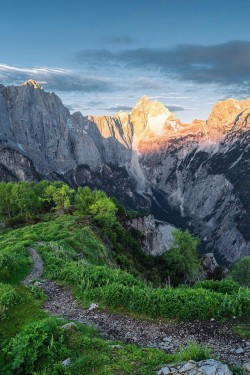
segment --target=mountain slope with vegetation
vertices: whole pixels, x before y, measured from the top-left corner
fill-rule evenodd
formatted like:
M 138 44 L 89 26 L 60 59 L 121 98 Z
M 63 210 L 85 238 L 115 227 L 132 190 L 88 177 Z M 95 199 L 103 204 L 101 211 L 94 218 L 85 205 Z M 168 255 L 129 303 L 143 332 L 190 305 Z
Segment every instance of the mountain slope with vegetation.
M 76 193 L 63 183 L 43 181 L 39 183 L 0 183 L 0 212 L 2 227 L 0 234 L 0 350 L 0 372 L 5 375 L 18 374 L 107 374 L 152 374 L 165 363 L 176 362 L 188 359 L 199 360 L 212 354 L 206 350 L 193 345 L 180 353 L 170 354 L 151 348 L 140 348 L 134 345 L 126 345 L 105 340 L 99 336 L 95 329 L 81 324 L 68 330 L 60 328 L 66 321 L 50 317 L 42 309 L 47 297 L 39 286 L 44 282 L 40 279 L 28 288 L 20 284 L 32 267 L 32 261 L 27 250 L 32 246 L 42 256 L 44 267 L 43 279 L 54 280 L 70 290 L 81 306 L 86 309 L 94 302 L 104 309 L 138 318 L 172 320 L 176 321 L 200 319 L 230 319 L 234 317 L 244 320 L 245 328 L 250 314 L 250 293 L 247 285 L 241 285 L 229 278 L 221 281 L 199 281 L 199 259 L 197 254 L 198 240 L 187 232 L 176 231 L 173 249 L 158 258 L 143 253 L 139 233 L 126 227 L 126 218 L 134 214 L 126 211 L 102 191 L 92 191 L 88 188 L 79 188 Z M 240 264 L 232 271 L 232 277 L 238 278 Z M 66 366 L 61 363 L 68 358 L 72 359 L 70 365 Z M 245 274 L 249 276 L 245 261 L 244 266 Z

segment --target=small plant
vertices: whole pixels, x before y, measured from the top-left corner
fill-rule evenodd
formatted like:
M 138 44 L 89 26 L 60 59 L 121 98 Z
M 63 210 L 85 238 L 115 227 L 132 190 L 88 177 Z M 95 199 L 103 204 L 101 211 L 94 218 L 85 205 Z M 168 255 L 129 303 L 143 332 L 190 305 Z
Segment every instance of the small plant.
M 17 292 L 16 293 L 15 288 L 10 285 L 6 284 L 0 283 L 0 321 L 6 317 L 6 314 L 10 307 L 17 303 L 19 298 L 19 296 Z
M 187 347 L 182 349 L 182 350 L 178 355 L 180 363 L 182 361 L 187 361 L 191 359 L 196 361 L 200 361 L 206 359 L 211 358 L 212 354 L 212 349 L 208 346 L 202 346 L 196 343 L 190 343 Z
M 39 369 L 39 364 L 43 362 L 48 364 L 48 362 L 55 363 L 66 356 L 67 356 L 67 351 L 65 345 L 65 338 L 64 333 L 60 326 L 61 324 L 58 320 L 50 318 L 37 322 L 31 323 L 12 339 L 4 350 L 8 361 L 11 365 L 11 369 L 16 372 L 18 371 L 24 374 L 32 374 L 35 369 Z

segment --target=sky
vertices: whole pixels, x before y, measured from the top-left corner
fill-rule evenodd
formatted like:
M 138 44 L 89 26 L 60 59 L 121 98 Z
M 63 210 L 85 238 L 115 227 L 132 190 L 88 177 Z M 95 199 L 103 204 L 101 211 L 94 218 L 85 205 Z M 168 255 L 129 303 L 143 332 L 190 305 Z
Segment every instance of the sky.
M 161 101 L 185 123 L 197 118 L 206 119 L 216 101 L 231 97 L 242 99 L 250 97 L 250 0 L 128 0 L 124 1 L 104 0 L 2 0 L 1 5 L 0 42 L 0 83 L 7 85 L 18 85 L 29 79 L 36 79 L 46 91 L 54 91 L 71 111 L 79 110 L 84 114 L 113 114 L 119 111 L 130 111 L 140 97 L 147 95 L 150 99 Z

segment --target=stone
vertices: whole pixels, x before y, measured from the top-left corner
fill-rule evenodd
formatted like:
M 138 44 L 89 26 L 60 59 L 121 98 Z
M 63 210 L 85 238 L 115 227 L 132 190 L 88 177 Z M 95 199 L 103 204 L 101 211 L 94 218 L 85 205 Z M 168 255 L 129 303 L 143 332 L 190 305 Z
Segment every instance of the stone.
M 162 371 L 165 369 L 166 373 L 167 374 L 184 375 L 233 375 L 233 373 L 229 370 L 228 366 L 223 364 L 220 362 L 213 359 L 208 359 L 210 360 L 205 360 L 198 362 L 192 361 L 192 360 L 185 362 L 183 362 L 174 366 L 172 365 L 168 365 L 165 367 L 161 369 L 155 374 L 160 375 L 166 374 Z
M 94 303 L 91 303 L 91 304 L 88 309 L 89 311 L 94 310 L 98 308 L 98 304 Z
M 171 373 L 170 369 L 168 368 L 170 367 L 164 367 L 160 369 L 157 373 L 157 375 L 167 375 Z
M 196 367 L 196 363 L 193 361 L 188 361 L 187 363 L 182 366 L 179 370 L 179 373 L 184 373 L 195 368 Z
M 143 240 L 143 247 L 145 252 L 152 255 L 157 255 L 161 254 L 165 252 L 171 248 L 173 244 L 173 238 L 172 234 L 175 227 L 169 224 L 160 222 L 155 219 L 153 215 L 148 215 L 137 218 L 128 221 L 128 225 L 142 233 L 144 237 Z
M 67 360 L 62 361 L 62 365 L 66 366 L 65 367 L 70 365 L 71 363 L 71 359 L 69 358 L 65 359 Z
M 75 322 L 70 322 L 65 324 L 61 327 L 63 330 L 78 330 L 78 328 Z
M 249 373 L 250 375 L 250 361 L 249 363 L 245 363 L 243 366 L 243 369 Z
M 244 353 L 244 349 L 240 347 L 241 348 L 236 349 L 235 352 L 237 354 L 243 354 Z
M 203 256 L 203 260 L 202 263 L 206 271 L 211 274 L 212 273 L 218 268 L 218 264 L 215 258 L 213 253 L 207 253 Z
M 215 375 L 216 373 L 216 366 L 210 365 L 205 365 L 203 366 L 204 365 L 200 366 L 200 369 L 199 369 L 202 375 Z

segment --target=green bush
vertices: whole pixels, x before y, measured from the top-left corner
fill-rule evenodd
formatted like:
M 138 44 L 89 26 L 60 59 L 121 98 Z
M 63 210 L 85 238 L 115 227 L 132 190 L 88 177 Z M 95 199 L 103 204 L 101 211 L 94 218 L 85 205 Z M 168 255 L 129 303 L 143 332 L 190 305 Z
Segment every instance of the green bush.
M 30 244 L 30 242 L 24 241 L 17 242 L 17 241 L 13 244 L 8 243 L 6 244 L 2 243 L 2 249 L 0 252 L 0 282 L 7 282 L 12 283 L 21 280 L 28 271 L 30 263 L 26 246 Z
M 232 294 L 238 292 L 240 285 L 236 282 L 232 280 L 228 279 L 225 279 L 220 281 L 208 280 L 200 281 L 194 284 L 193 288 L 201 288 L 220 293 L 227 294 L 225 293 Z
M 194 236 L 187 230 L 183 232 L 180 230 L 173 230 L 173 237 L 174 241 L 171 250 L 165 252 L 163 256 L 167 264 L 168 272 L 172 286 L 181 283 L 188 283 L 190 284 L 198 280 L 200 276 L 200 267 L 198 255 L 198 249 L 200 242 L 198 238 Z
M 249 256 L 241 259 L 234 264 L 232 269 L 230 273 L 230 277 L 241 285 L 244 286 L 250 287 L 250 256 Z
M 49 363 L 54 364 L 66 358 L 68 353 L 65 344 L 65 337 L 64 332 L 61 328 L 61 322 L 58 320 L 50 318 L 30 324 L 12 339 L 4 350 L 7 359 L 11 366 L 11 368 L 15 373 L 26 374 L 32 374 L 34 370 L 40 370 L 44 364 L 49 365 Z
M 112 284 L 100 288 L 96 288 L 85 292 L 83 298 L 93 302 L 101 301 L 104 305 L 116 308 L 122 307 L 129 311 L 147 315 L 154 318 L 158 317 L 174 319 L 188 320 L 226 317 L 239 316 L 248 316 L 250 309 L 250 295 L 248 290 L 241 290 L 236 294 L 230 295 L 218 293 L 203 289 L 181 288 L 174 289 L 170 288 L 161 289 L 141 288 L 137 286 L 131 287 L 118 284 Z
M 0 283 L 0 321 L 5 318 L 6 314 L 10 307 L 14 305 L 18 300 L 19 297 L 18 294 L 12 286 L 7 284 Z

